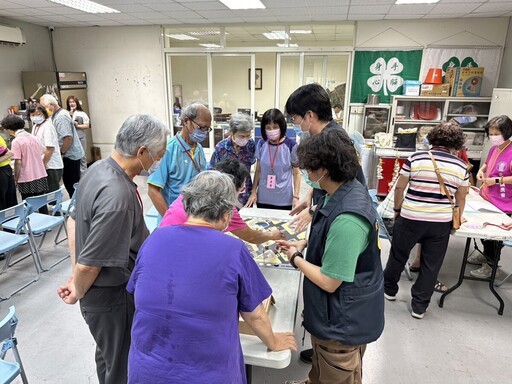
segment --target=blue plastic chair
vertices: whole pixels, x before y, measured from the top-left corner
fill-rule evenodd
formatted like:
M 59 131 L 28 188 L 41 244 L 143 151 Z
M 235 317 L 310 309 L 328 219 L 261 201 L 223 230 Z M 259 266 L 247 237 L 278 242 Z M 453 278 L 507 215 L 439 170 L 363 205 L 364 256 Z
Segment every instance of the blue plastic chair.
M 9 313 L 0 321 L 0 342 L 3 344 L 0 352 L 0 383 L 11 383 L 20 374 L 23 384 L 28 384 L 28 381 L 25 372 L 17 347 L 17 340 L 14 335 L 18 320 L 15 314 L 15 307 L 11 306 L 9 309 Z M 6 353 L 9 349 L 12 349 L 15 358 L 15 362 L 4 361 Z
M 78 185 L 78 183 L 73 184 L 74 190 L 73 194 L 69 200 L 63 201 L 59 204 L 54 207 L 52 214 L 54 216 L 59 215 L 64 217 L 64 223 L 60 226 L 55 238 L 55 243 L 58 244 L 67 239 L 67 236 L 60 240 L 58 239 L 63 227 L 67 230 L 66 223 L 67 219 L 74 210 L 76 205 L 76 196 Z
M 152 206 L 146 213 L 145 215 L 151 217 L 157 217 L 159 214 L 155 206 Z
M 36 248 L 39 251 L 43 243 L 48 232 L 62 226 L 65 221 L 63 216 L 54 216 L 38 213 L 37 210 L 41 207 L 53 202 L 57 206 L 61 203 L 63 195 L 64 187 L 61 187 L 59 190 L 38 196 L 31 197 L 27 198 L 25 202 L 28 212 L 26 227 L 26 232 L 34 245 L 36 244 L 34 236 L 42 234 L 42 238 Z M 42 271 L 47 271 L 67 258 L 69 254 L 47 268 L 43 267 L 39 253 L 38 251 L 40 266 Z M 12 230 L 18 225 L 18 220 L 17 219 L 6 222 L 3 227 Z M 8 266 L 10 266 L 22 260 L 22 259 L 28 255 L 17 260 Z M 67 237 L 67 229 L 65 225 L 64 227 Z M 57 235 L 55 239 L 55 244 L 57 244 Z
M 8 209 L 0 211 L 0 225 L 8 221 L 17 220 L 17 225 L 12 232 L 0 231 L 0 254 L 5 254 L 5 262 L 0 272 L 2 275 L 10 264 L 11 264 L 12 252 L 18 248 L 24 247 L 27 243 L 30 251 L 29 256 L 31 256 L 36 268 L 36 277 L 15 289 L 12 293 L 5 297 L 0 296 L 0 301 L 10 299 L 13 295 L 35 282 L 39 280 L 40 271 L 39 266 L 39 256 L 29 236 L 26 232 L 26 223 L 27 209 L 24 202 Z
M 158 227 L 157 222 L 157 217 L 155 216 L 148 216 L 148 214 L 147 213 L 144 217 L 144 220 L 146 225 L 149 230 L 150 234 L 151 233 Z

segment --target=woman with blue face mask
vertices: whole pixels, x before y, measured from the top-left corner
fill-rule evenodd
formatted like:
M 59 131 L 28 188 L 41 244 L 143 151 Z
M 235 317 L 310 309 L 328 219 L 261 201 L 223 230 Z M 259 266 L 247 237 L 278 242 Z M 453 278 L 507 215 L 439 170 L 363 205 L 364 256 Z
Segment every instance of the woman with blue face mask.
M 293 161 L 296 157 L 297 143 L 286 136 L 286 121 L 282 112 L 277 109 L 268 109 L 262 117 L 261 124 L 262 139 L 258 143 L 256 150 L 256 168 L 254 178 L 254 188 L 245 207 L 249 207 L 256 203 L 259 208 L 291 210 L 299 201 L 300 186 L 301 178 L 299 169 L 293 166 Z
M 43 156 L 43 162 L 46 168 L 49 192 L 55 191 L 59 189 L 63 171 L 63 161 L 61 156 L 57 133 L 55 128 L 44 107 L 39 104 L 30 104 L 27 109 L 27 112 L 32 122 L 33 126 L 32 132 L 33 134 L 45 148 Z
M 253 121 L 250 116 L 242 113 L 236 113 L 231 116 L 229 123 L 230 135 L 216 145 L 209 164 L 209 169 L 213 169 L 218 162 L 228 159 L 235 159 L 239 161 L 250 170 L 252 166 L 256 161 L 255 154 L 255 142 L 252 137 L 253 125 Z M 246 180 L 244 190 L 237 196 L 241 206 L 245 206 L 253 189 L 253 185 L 250 175 Z

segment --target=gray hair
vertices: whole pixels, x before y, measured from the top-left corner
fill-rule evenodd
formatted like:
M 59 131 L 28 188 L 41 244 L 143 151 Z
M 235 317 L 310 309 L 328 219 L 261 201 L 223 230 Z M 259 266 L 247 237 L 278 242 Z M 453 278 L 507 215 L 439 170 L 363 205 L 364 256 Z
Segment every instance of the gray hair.
M 41 96 L 40 101 L 41 101 L 46 104 L 52 105 L 59 106 L 58 100 L 52 95 L 50 94 L 45 94 Z
M 116 137 L 115 150 L 124 157 L 130 157 L 135 156 L 140 147 L 146 147 L 153 155 L 161 150 L 169 134 L 169 130 L 163 122 L 152 116 L 144 114 L 139 114 L 128 117 L 122 125 Z
M 243 113 L 237 112 L 232 115 L 230 120 L 229 123 L 231 132 L 234 133 L 239 132 L 237 131 L 250 132 L 253 128 L 253 123 L 252 118 L 248 115 Z
M 181 118 L 187 117 L 191 120 L 195 120 L 198 117 L 200 109 L 204 108 L 207 110 L 209 109 L 204 105 L 200 103 L 193 103 L 183 109 L 182 113 Z
M 192 216 L 200 218 L 210 223 L 217 222 L 227 213 L 232 211 L 234 205 L 238 202 L 237 197 L 237 192 L 232 178 L 230 175 L 214 170 L 200 172 L 182 191 L 183 199 L 183 203 L 187 216 Z

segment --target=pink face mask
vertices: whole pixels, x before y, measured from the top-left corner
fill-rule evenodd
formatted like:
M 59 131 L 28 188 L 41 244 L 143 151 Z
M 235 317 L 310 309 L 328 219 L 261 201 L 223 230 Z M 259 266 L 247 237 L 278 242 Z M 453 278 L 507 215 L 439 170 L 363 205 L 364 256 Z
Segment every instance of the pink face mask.
M 489 136 L 489 140 L 492 144 L 493 145 L 498 145 L 498 146 L 504 143 L 505 141 L 502 135 L 491 135 L 493 136 Z
M 249 138 L 245 138 L 241 139 L 234 137 L 233 138 L 233 142 L 237 145 L 241 147 L 242 147 L 246 146 L 249 140 Z
M 266 131 L 267 138 L 270 140 L 275 140 L 279 139 L 281 135 L 281 131 L 278 129 L 274 130 Z

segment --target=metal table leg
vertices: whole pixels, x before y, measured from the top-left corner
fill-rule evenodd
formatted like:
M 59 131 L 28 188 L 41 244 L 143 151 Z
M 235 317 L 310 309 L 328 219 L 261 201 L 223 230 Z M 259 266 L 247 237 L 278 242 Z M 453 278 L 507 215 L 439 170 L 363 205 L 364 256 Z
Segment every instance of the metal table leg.
M 252 382 L 252 365 L 247 365 L 246 363 L 245 367 L 246 371 L 247 384 L 251 384 Z
M 445 292 L 441 295 L 438 305 L 442 308 L 444 304 L 444 300 L 446 296 L 458 288 L 462 283 L 464 279 L 465 271 L 466 266 L 469 252 L 469 250 L 471 243 L 471 238 L 467 238 L 460 272 L 458 281 L 455 285 L 451 287 Z
M 492 266 L 492 271 L 491 276 L 489 282 L 489 287 L 491 291 L 497 299 L 499 302 L 499 306 L 498 313 L 499 315 L 503 315 L 504 305 L 504 301 L 495 289 L 494 286 L 496 274 L 498 268 L 500 257 L 501 250 L 500 247 L 496 247 L 496 253 L 493 265 Z

